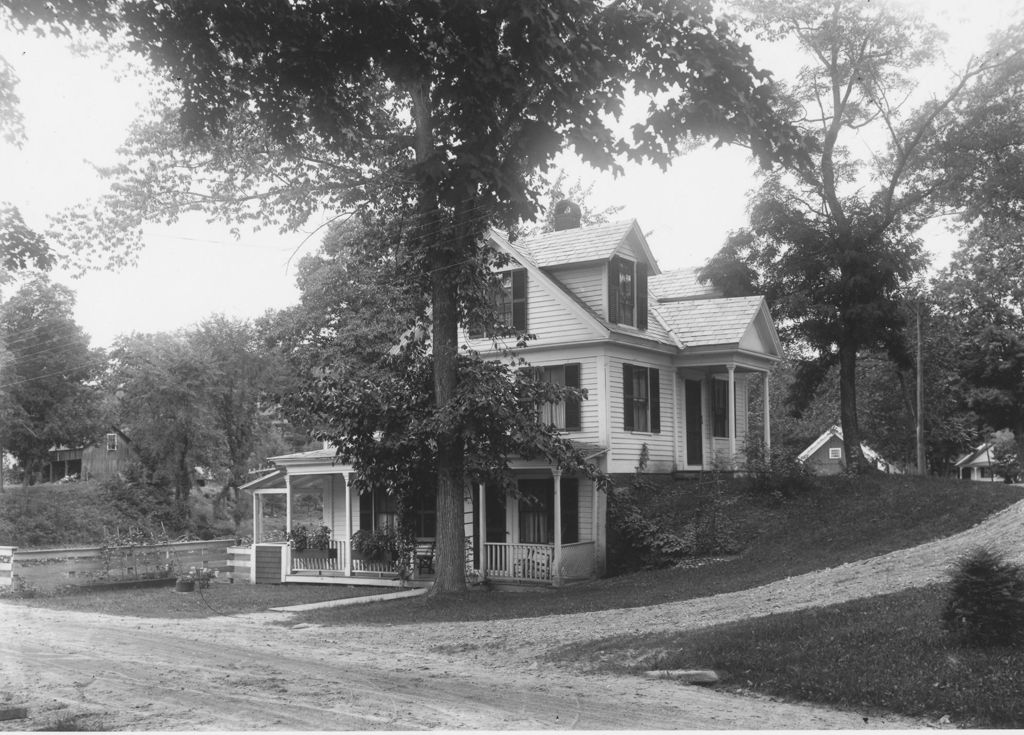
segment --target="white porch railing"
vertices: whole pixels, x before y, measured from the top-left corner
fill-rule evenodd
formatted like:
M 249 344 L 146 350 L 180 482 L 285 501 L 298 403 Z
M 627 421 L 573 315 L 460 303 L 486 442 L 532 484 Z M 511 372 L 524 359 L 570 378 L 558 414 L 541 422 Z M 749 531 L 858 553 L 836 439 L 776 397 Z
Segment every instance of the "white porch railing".
M 326 571 L 341 572 L 346 570 L 348 555 L 348 542 L 341 540 L 331 540 L 329 544 L 329 548 L 325 550 L 310 550 L 299 552 L 289 549 L 290 568 L 293 572 L 310 571 Z
M 533 544 L 516 544 L 486 543 L 484 556 L 486 576 L 494 578 L 520 579 L 526 581 L 550 581 L 552 577 L 552 565 L 555 547 L 549 545 Z
M 589 541 L 562 545 L 558 571 L 558 577 L 565 579 L 583 579 L 593 576 L 595 569 L 595 542 Z

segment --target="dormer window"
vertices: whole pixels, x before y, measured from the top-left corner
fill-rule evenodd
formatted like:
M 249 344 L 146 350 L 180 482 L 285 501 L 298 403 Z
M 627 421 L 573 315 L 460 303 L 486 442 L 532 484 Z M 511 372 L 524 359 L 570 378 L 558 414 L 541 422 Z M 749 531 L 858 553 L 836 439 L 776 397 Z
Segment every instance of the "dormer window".
M 527 276 L 525 268 L 502 272 L 497 274 L 500 286 L 500 290 L 495 294 L 494 309 L 497 322 L 507 328 L 518 331 L 525 331 L 527 327 Z M 490 335 L 490 329 L 486 330 L 482 327 L 472 326 L 469 331 L 469 337 L 474 338 L 479 338 Z
M 610 259 L 608 269 L 608 319 L 611 323 L 632 326 L 645 331 L 648 326 L 647 267 L 643 264 L 616 256 Z

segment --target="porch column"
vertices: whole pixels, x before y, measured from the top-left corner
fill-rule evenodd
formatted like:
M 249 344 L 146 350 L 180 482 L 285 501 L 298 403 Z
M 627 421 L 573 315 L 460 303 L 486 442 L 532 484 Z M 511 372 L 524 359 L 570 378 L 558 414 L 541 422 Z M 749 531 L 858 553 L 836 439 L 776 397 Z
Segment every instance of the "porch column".
M 770 452 L 771 444 L 770 413 L 769 386 L 769 371 L 763 372 L 763 405 L 764 427 L 764 444 L 766 453 Z
M 479 557 L 476 561 L 476 565 L 478 573 L 482 579 L 486 578 L 487 567 L 486 558 L 486 485 L 482 481 L 478 486 L 478 539 Z
M 351 478 L 352 472 L 342 472 L 345 485 L 344 501 L 345 505 L 344 527 L 346 537 L 343 541 L 342 547 L 345 553 L 344 576 L 352 576 L 352 545 L 351 541 L 353 533 L 352 527 L 351 496 Z
M 554 551 L 553 560 L 552 579 L 555 585 L 561 585 L 560 574 L 562 552 L 561 513 L 560 484 L 561 470 L 552 468 L 553 480 L 553 499 L 554 507 L 553 511 L 554 519 Z
M 728 376 L 728 408 L 727 410 L 730 458 L 730 466 L 734 471 L 736 468 L 736 437 L 735 414 L 736 409 L 735 400 L 735 364 L 727 364 Z

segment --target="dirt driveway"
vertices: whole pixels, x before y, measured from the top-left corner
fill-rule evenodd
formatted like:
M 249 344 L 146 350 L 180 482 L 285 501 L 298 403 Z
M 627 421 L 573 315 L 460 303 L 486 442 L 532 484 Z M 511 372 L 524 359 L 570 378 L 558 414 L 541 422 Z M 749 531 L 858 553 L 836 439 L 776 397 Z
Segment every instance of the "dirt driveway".
M 561 729 L 759 729 L 916 728 L 929 723 L 893 717 L 883 719 L 804 705 L 789 704 L 628 676 L 588 675 L 546 664 L 540 657 L 554 646 L 634 631 L 690 628 L 867 596 L 940 579 L 952 555 L 976 543 L 989 543 L 1024 561 L 1024 503 L 1018 503 L 965 533 L 919 547 L 730 594 L 650 607 L 484 623 L 333 627 L 272 624 L 292 616 L 276 613 L 195 620 L 156 620 L 82 614 L 0 604 L 0 701 L 28 705 L 32 719 L 0 723 L 0 729 L 30 729 L 58 725 L 123 730 Z

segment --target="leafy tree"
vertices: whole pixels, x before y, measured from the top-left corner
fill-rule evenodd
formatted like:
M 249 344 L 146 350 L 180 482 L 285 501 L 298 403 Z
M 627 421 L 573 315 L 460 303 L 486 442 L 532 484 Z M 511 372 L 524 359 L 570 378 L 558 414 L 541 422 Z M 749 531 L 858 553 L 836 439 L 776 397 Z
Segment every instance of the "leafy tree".
M 618 171 L 617 155 L 666 164 L 689 136 L 747 143 L 765 164 L 781 152 L 798 151 L 790 130 L 776 119 L 772 89 L 727 24 L 712 17 L 710 1 L 516 2 L 453 4 L 439 1 L 257 4 L 236 0 L 214 5 L 140 0 L 111 6 L 131 43 L 176 82 L 176 103 L 141 128 L 130 148 L 136 163 L 119 169 L 113 210 L 127 226 L 196 208 L 233 221 L 266 221 L 294 228 L 320 207 L 337 212 L 354 205 L 402 228 L 392 244 L 414 275 L 414 286 L 429 298 L 434 410 L 443 418 L 459 395 L 458 322 L 483 301 L 491 262 L 479 236 L 490 223 L 509 228 L 536 210 L 536 176 L 562 148 L 572 146 L 588 163 Z M 462 504 L 463 435 L 459 426 L 439 424 L 436 434 L 439 536 L 436 591 L 451 591 L 464 586 Z M 624 138 L 610 122 L 622 112 L 625 95 L 637 92 L 652 102 Z M 70 216 L 65 223 L 87 240 L 90 230 L 81 218 Z
M 247 471 L 254 465 L 254 452 L 264 426 L 261 421 L 261 399 L 273 388 L 272 381 L 275 376 L 273 361 L 262 348 L 256 328 L 248 321 L 231 319 L 221 315 L 209 317 L 187 335 L 188 344 L 200 358 L 206 373 L 202 391 L 205 401 L 211 412 L 212 428 L 217 435 L 221 458 L 214 459 L 216 465 L 228 468 L 221 497 L 226 497 L 232 489 L 236 492 L 244 482 Z
M 952 124 L 948 113 L 973 90 L 981 90 L 980 79 L 997 69 L 1019 69 L 1020 46 L 996 44 L 985 57 L 972 58 L 941 94 L 916 108 L 909 107 L 915 71 L 936 57 L 941 35 L 922 18 L 887 3 L 750 0 L 741 5 L 751 14 L 750 25 L 769 39 L 792 38 L 810 59 L 791 86 L 803 130 L 818 142 L 813 162 L 800 161 L 784 173 L 766 176 L 751 205 L 749 226 L 734 233 L 701 274 L 732 294 L 764 292 L 787 340 L 805 346 L 814 356 L 800 365 L 793 402 L 800 409 L 836 364 L 839 368 L 840 414 L 847 456 L 853 469 L 864 467 L 857 407 L 857 355 L 864 349 L 882 349 L 900 366 L 907 365 L 900 300 L 901 290 L 924 264 L 916 231 L 942 203 L 943 172 L 932 167 L 930 142 L 942 139 Z M 865 160 L 854 157 L 853 142 L 869 138 L 872 129 L 886 149 Z
M 1008 427 L 1019 436 L 1024 435 L 1024 255 L 1020 247 L 1024 225 L 995 220 L 982 222 L 972 230 L 954 254 L 952 261 L 933 281 L 935 300 L 943 317 L 950 323 L 957 325 L 957 339 L 951 348 L 967 404 L 990 430 Z
M 174 497 L 183 518 L 187 518 L 187 503 L 193 484 L 195 467 L 211 465 L 218 439 L 214 427 L 214 407 L 209 399 L 210 367 L 204 355 L 198 352 L 183 333 L 161 334 L 136 334 L 118 339 L 111 353 L 111 367 L 108 379 L 111 390 L 117 397 L 114 419 L 131 438 L 150 482 L 166 487 L 173 487 Z
M 25 284 L 6 302 L 0 305 L 0 343 L 6 351 L 0 376 L 0 444 L 14 455 L 27 472 L 30 484 L 47 460 L 49 449 L 56 445 L 75 445 L 94 439 L 100 428 L 96 420 L 97 392 L 94 384 L 105 362 L 102 352 L 90 349 L 88 337 L 74 320 L 74 293 L 66 287 L 39 276 Z
M 1024 469 L 1021 459 L 1021 447 L 1013 432 L 1003 428 L 990 436 L 993 471 L 1001 475 L 1006 483 L 1013 483 Z

